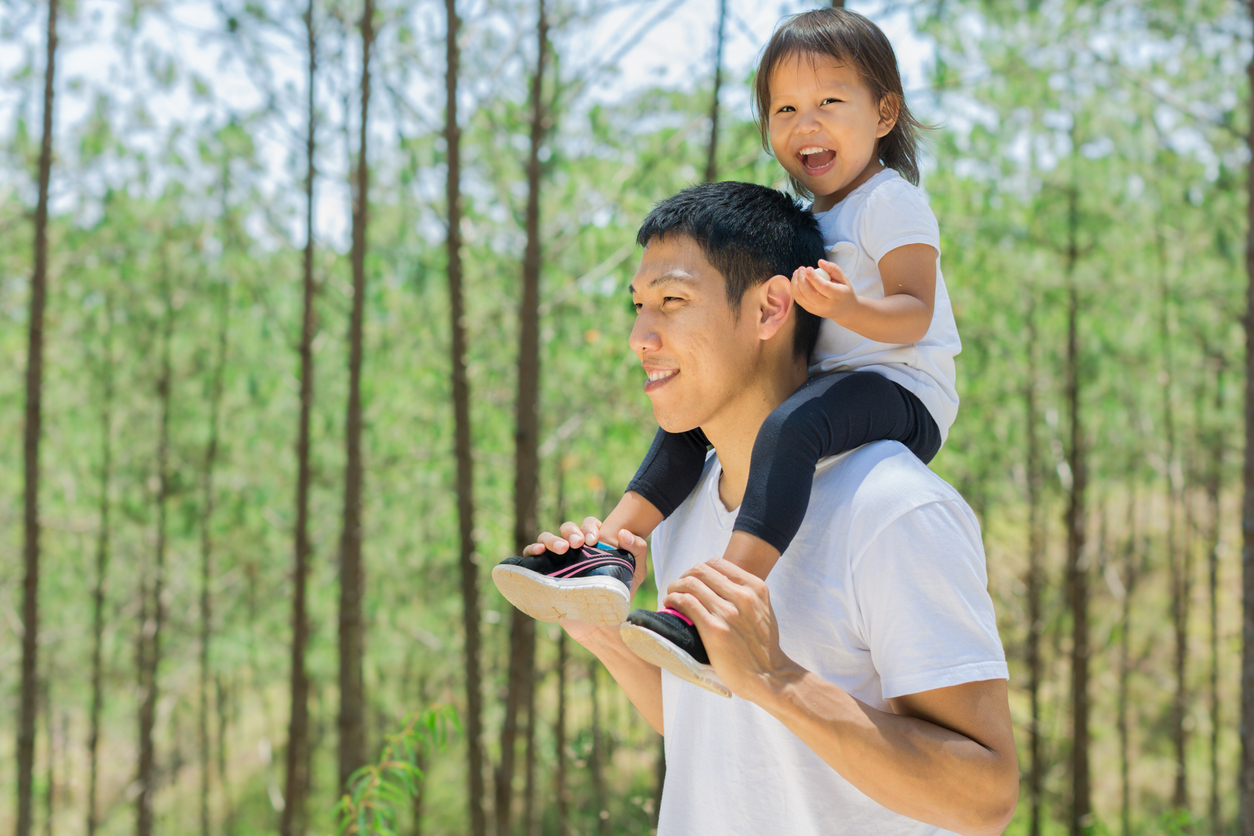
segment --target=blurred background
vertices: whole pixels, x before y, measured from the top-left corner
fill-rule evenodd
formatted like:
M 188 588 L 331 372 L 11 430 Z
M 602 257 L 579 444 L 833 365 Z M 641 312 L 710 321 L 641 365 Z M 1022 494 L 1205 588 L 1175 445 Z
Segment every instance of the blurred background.
M 628 337 L 635 229 L 653 203 L 692 183 L 725 178 L 785 187 L 781 169 L 763 149 L 747 94 L 757 55 L 779 18 L 810 5 L 738 0 L 325 0 L 0 0 L 0 788 L 0 830 L 28 834 L 325 834 L 352 818 L 365 831 L 421 834 L 647 834 L 653 826 L 663 765 L 659 739 L 590 656 L 553 626 L 518 618 L 489 582 L 490 567 L 563 518 L 605 513 L 616 502 L 656 429 Z M 1012 833 L 1238 833 L 1242 462 L 1251 10 L 1235 0 L 850 0 L 894 41 L 912 109 L 930 125 L 922 184 L 941 225 L 944 269 L 965 347 L 958 361 L 962 412 L 933 468 L 961 491 L 979 514 L 1007 658 L 1023 785 Z M 351 774 L 395 760 L 426 773 L 407 784 L 402 771 Z

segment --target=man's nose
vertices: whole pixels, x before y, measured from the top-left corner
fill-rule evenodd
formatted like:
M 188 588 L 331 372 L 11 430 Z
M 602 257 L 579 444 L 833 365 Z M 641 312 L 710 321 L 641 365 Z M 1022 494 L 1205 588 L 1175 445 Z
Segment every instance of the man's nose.
M 639 357 L 643 358 L 646 352 L 659 350 L 661 343 L 660 335 L 653 316 L 647 312 L 643 311 L 638 314 L 633 326 L 629 339 L 629 346 Z

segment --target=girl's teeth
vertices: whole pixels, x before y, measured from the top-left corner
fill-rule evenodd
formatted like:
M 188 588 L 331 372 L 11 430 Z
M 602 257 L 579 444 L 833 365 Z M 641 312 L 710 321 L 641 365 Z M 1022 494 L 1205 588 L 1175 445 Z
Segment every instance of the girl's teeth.
M 808 168 L 818 168 L 828 165 L 835 157 L 835 153 L 829 149 L 810 149 L 806 148 L 801 154 L 803 164 Z

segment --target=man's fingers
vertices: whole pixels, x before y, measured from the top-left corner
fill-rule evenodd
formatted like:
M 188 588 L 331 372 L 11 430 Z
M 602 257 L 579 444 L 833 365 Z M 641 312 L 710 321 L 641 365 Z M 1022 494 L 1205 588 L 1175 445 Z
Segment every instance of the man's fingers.
M 582 521 L 581 528 L 583 534 L 586 542 L 594 544 L 599 541 L 600 535 L 601 520 L 593 516 L 588 516 Z
M 683 591 L 675 589 L 673 583 L 671 588 L 663 602 L 664 607 L 676 610 L 684 614 L 698 626 L 699 632 L 706 632 L 715 626 L 725 625 L 724 619 L 716 617 L 710 611 L 703 600 L 694 592 Z
M 585 541 L 585 536 L 583 530 L 574 522 L 568 521 L 563 523 L 559 529 L 560 534 L 569 543 L 571 547 L 578 548 L 584 545 Z
M 705 623 L 717 623 L 724 624 L 738 612 L 738 604 L 734 600 L 714 589 L 711 583 L 713 578 L 704 573 L 684 575 L 669 586 L 667 599 L 668 603 L 673 595 L 681 602 L 688 596 L 700 604 L 700 612 L 708 619 Z M 699 617 L 676 606 L 675 608 L 697 621 Z
M 566 540 L 559 536 L 550 532 L 542 532 L 537 538 L 538 542 L 524 550 L 527 554 L 536 555 L 541 553 L 546 549 L 557 554 L 563 554 L 570 548 L 569 544 Z
M 668 593 L 673 592 L 693 595 L 702 601 L 706 610 L 728 620 L 738 613 L 747 613 L 754 609 L 756 600 L 761 596 L 769 599 L 769 594 L 763 581 L 730 561 L 719 558 L 712 561 L 694 566 L 668 587 Z
M 643 538 L 636 535 L 626 529 L 621 529 L 618 534 L 618 547 L 628 551 L 638 560 L 643 556 L 647 549 L 647 541 Z

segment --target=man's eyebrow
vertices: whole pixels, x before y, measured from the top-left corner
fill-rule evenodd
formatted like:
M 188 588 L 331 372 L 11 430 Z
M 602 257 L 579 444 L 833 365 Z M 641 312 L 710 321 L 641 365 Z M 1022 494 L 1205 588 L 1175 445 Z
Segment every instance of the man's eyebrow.
M 652 288 L 667 284 L 677 284 L 693 285 L 697 284 L 697 279 L 688 272 L 679 270 L 669 271 L 653 279 L 648 283 L 647 287 Z M 629 292 L 633 294 L 637 292 L 634 282 L 628 288 Z

